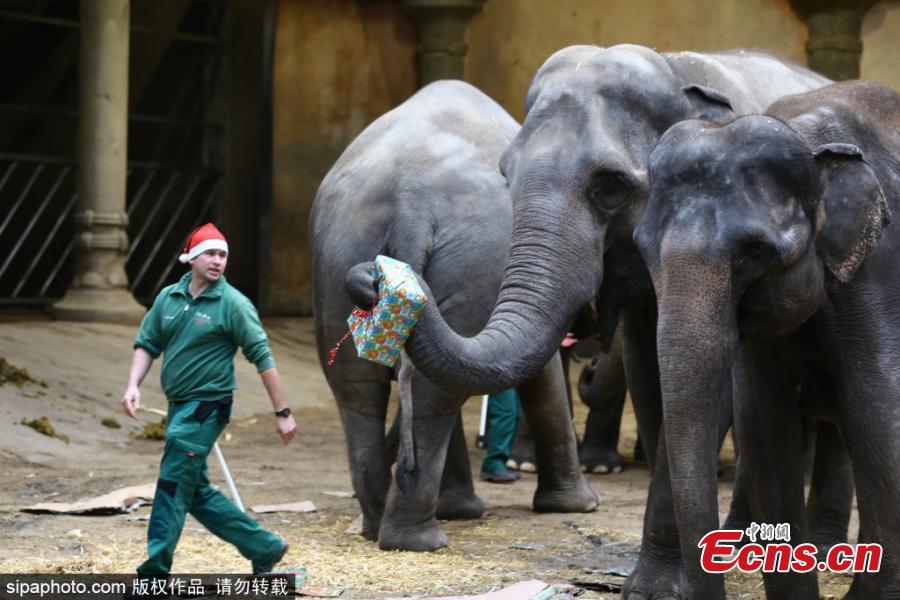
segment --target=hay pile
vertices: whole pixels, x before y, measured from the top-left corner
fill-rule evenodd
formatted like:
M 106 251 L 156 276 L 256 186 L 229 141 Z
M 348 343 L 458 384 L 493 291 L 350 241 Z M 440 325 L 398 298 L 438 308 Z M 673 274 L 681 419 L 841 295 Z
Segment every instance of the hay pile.
M 299 517 L 291 515 L 291 524 L 282 523 L 284 515 L 274 515 L 263 521 L 264 525 L 288 541 L 292 546 L 279 567 L 302 566 L 308 570 L 307 584 L 342 588 L 344 598 L 371 598 L 404 595 L 441 595 L 486 593 L 520 581 L 535 578 L 551 583 L 561 581 L 558 564 L 549 566 L 546 553 L 554 553 L 554 547 L 537 552 L 514 548 L 534 540 L 522 539 L 522 526 L 515 519 L 490 517 L 481 522 L 441 523 L 452 539 L 452 546 L 433 553 L 385 552 L 359 535 L 345 533 L 352 517 L 323 513 L 310 513 Z M 5 572 L 95 573 L 130 573 L 144 559 L 146 523 L 129 522 L 120 535 L 105 540 L 95 539 L 87 528 L 75 543 L 79 548 L 68 547 L 69 557 L 21 557 L 14 563 L 4 562 L 0 567 Z M 239 573 L 248 571 L 250 565 L 233 547 L 201 529 L 196 522 L 189 519 L 177 549 L 173 573 Z M 569 546 L 577 534 L 564 542 Z
M 165 416 L 157 423 L 147 423 L 140 432 L 132 435 L 133 439 L 154 440 L 164 440 L 165 436 L 167 420 Z
M 33 420 L 23 419 L 20 424 L 30 427 L 40 433 L 49 437 L 55 437 L 62 440 L 67 444 L 70 443 L 69 437 L 56 431 L 52 425 L 49 418 L 45 416 Z
M 0 357 L 0 386 L 7 384 L 11 384 L 17 387 L 22 387 L 27 383 L 33 383 L 39 385 L 47 389 L 48 385 L 45 381 L 40 381 L 33 378 L 26 369 L 19 368 L 7 362 L 5 358 Z

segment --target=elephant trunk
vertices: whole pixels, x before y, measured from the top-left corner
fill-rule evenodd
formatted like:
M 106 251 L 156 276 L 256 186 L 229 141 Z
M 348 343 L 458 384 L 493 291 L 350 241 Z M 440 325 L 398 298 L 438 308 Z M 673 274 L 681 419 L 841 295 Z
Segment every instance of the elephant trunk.
M 446 389 L 469 395 L 494 392 L 514 387 L 543 368 L 558 349 L 578 308 L 584 305 L 596 291 L 602 272 L 602 241 L 596 242 L 597 230 L 577 224 L 589 222 L 584 215 L 571 215 L 572 200 L 563 194 L 535 194 L 516 199 L 512 243 L 496 304 L 487 324 L 475 337 L 467 338 L 458 335 L 448 326 L 434 302 L 428 302 L 406 347 L 407 352 L 419 370 L 432 381 Z
M 665 257 L 655 276 L 658 296 L 659 316 L 657 335 L 665 435 L 673 498 L 684 564 L 692 598 L 724 598 L 724 582 L 721 576 L 709 575 L 701 567 L 698 543 L 705 534 L 719 527 L 716 476 L 717 464 L 719 403 L 730 399 L 732 358 L 736 349 L 736 328 L 730 268 L 701 264 L 699 260 Z

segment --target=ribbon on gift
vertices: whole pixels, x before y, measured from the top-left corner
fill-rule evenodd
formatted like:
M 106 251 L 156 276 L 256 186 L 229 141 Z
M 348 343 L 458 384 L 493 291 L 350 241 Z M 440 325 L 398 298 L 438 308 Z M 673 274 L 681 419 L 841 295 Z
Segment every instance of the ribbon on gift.
M 383 255 L 379 255 L 375 258 L 373 275 L 378 287 L 378 302 L 370 310 L 354 309 L 348 319 L 349 332 L 342 337 L 331 351 L 329 365 L 333 366 L 338 349 L 348 336 L 352 336 L 359 357 L 393 368 L 427 301 L 427 297 L 411 267 L 407 264 Z

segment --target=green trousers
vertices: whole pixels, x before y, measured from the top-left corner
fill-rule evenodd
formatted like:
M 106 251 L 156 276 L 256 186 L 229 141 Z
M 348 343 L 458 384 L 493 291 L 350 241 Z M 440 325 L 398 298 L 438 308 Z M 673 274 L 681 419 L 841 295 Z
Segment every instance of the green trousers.
M 482 464 L 481 471 L 485 473 L 495 473 L 506 469 L 506 460 L 509 458 L 521 414 L 517 393 L 514 388 L 489 396 L 488 403 L 490 429 L 488 433 L 487 446 L 487 452 Z
M 165 575 L 170 572 L 174 553 L 188 512 L 215 535 L 236 546 L 242 555 L 252 561 L 263 562 L 271 558 L 281 548 L 281 539 L 259 526 L 257 522 L 242 511 L 226 496 L 211 486 L 208 478 L 206 458 L 228 421 L 231 405 L 225 405 L 214 411 L 198 410 L 203 401 L 169 403 L 165 446 L 148 528 L 148 559 L 136 569 L 139 575 Z

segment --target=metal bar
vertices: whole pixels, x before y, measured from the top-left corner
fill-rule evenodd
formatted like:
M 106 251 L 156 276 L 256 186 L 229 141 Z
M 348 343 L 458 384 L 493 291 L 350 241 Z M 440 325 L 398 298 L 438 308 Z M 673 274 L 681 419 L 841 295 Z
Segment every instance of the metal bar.
M 196 120 L 152 115 L 134 114 L 129 116 L 129 120 L 136 122 L 160 124 L 168 124 L 185 125 L 199 128 L 220 129 L 224 129 L 224 123 L 206 120 Z
M 148 188 L 158 171 L 149 171 L 148 175 L 141 187 L 135 195 L 126 211 L 127 216 L 130 218 L 133 212 L 142 199 L 144 194 Z M 129 170 L 129 176 L 131 173 Z
M 41 298 L 45 296 L 46 292 L 50 285 L 55 279 L 60 269 L 73 251 L 74 244 L 74 240 L 69 242 L 66 249 L 62 254 L 51 274 L 47 278 L 44 285 L 38 293 L 38 297 Z M 78 197 L 76 193 L 74 197 Z
M 172 163 L 161 163 L 146 161 L 129 161 L 128 167 L 137 169 L 188 172 L 202 174 L 220 174 L 222 170 L 196 165 L 185 166 L 176 162 Z
M 62 171 L 53 184 L 51 188 L 28 223 L 23 232 L 17 234 L 18 240 L 12 249 L 8 254 L 5 261 L 0 268 L 0 278 L 2 278 L 11 263 L 51 200 L 70 171 L 71 167 L 66 167 Z
M 55 237 L 62 224 L 69 218 L 78 193 L 73 194 L 65 208 L 60 212 L 54 225 L 50 232 L 45 237 L 43 244 L 32 260 L 26 272 L 15 289 L 12 294 L 13 298 L 17 297 L 27 281 L 30 277 L 34 269 Z
M 46 106 L 42 106 L 22 105 L 10 103 L 0 103 L 0 111 L 28 114 L 41 115 L 77 117 L 78 113 L 77 109 L 71 108 L 65 108 Z
M 1 236 L 15 213 L 33 186 L 33 185 L 37 178 L 44 169 L 44 165 L 39 164 L 35 169 L 30 179 L 14 204 L 7 214 L 0 228 L 0 236 Z
M 2 180 L 0 180 L 0 193 L 2 191 L 18 164 L 17 162 L 11 162 L 4 175 Z
M 65 27 L 77 29 L 80 27 L 80 22 L 77 20 L 47 17 L 39 15 L 6 10 L 0 10 L 0 19 L 4 19 L 14 21 L 28 22 L 48 25 Z
M 163 204 L 163 202 L 171 190 L 175 182 L 181 174 L 177 172 L 170 176 L 170 178 L 162 192 L 156 199 L 156 201 L 150 213 L 145 220 L 145 224 L 134 240 L 130 245 L 125 259 L 126 263 L 131 257 L 140 242 L 148 230 L 149 226 L 153 223 L 156 216 Z
M 133 34 L 163 37 L 176 40 L 211 45 L 219 45 L 224 44 L 227 40 L 223 37 L 218 37 L 202 34 L 188 32 L 172 31 L 163 30 L 137 25 L 132 25 L 130 29 Z
M 142 35 L 151 35 L 184 41 L 204 44 L 219 45 L 228 41 L 223 37 L 218 37 L 195 33 L 166 30 L 162 30 L 138 25 L 131 25 L 130 29 L 132 33 Z M 76 29 L 80 28 L 80 20 L 58 18 L 7 10 L 0 10 L 0 19 L 32 23 Z
M 186 205 L 188 200 L 199 183 L 200 177 L 196 175 L 190 188 L 175 212 L 169 220 L 163 234 L 159 236 L 152 250 L 134 281 L 132 285 L 132 290 L 137 288 L 160 249 L 163 243 Z
M 128 116 L 129 121 L 141 123 L 168 124 L 182 125 L 199 128 L 224 129 L 224 124 L 217 121 L 184 119 L 151 114 L 133 113 Z M 11 103 L 0 103 L 0 111 L 33 115 L 62 116 L 75 118 L 79 115 L 77 109 L 59 107 L 23 105 Z
M 21 154 L 0 152 L 0 161 L 7 161 L 33 163 L 48 164 L 77 165 L 77 160 L 73 158 Z
M 190 232 L 198 227 L 209 209 L 222 184 L 223 179 L 219 178 L 201 207 L 199 218 L 195 219 L 190 228 Z M 171 271 L 177 264 L 175 260 L 171 260 L 169 269 L 164 270 L 162 275 L 157 281 L 153 291 L 154 296 L 160 289 Z M 181 253 L 181 248 L 175 256 Z
M 20 315 L 23 309 L 32 308 L 39 306 L 43 307 L 54 303 L 60 299 L 58 298 L 48 298 L 44 297 L 40 298 L 35 297 L 21 298 L 4 297 L 0 296 L 0 307 L 16 307 L 16 313 Z

